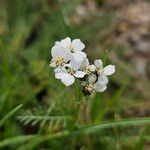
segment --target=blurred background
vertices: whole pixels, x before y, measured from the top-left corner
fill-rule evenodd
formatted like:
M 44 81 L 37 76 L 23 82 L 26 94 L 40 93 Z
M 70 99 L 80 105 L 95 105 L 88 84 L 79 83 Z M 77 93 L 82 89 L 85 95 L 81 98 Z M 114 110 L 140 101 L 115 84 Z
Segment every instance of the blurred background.
M 138 117 L 150 117 L 150 26 L 150 4 L 149 0 L 0 0 L 0 119 L 7 113 L 19 104 L 24 104 L 23 109 L 32 109 L 35 107 L 44 107 L 48 106 L 55 100 L 61 107 L 61 112 L 71 111 L 71 101 L 75 101 L 75 97 L 73 88 L 67 88 L 54 78 L 53 70 L 48 66 L 51 59 L 50 51 L 55 42 L 69 36 L 72 38 L 79 38 L 87 45 L 85 50 L 91 62 L 97 58 L 103 58 L 107 48 L 108 52 L 108 57 L 107 62 L 116 65 L 116 72 L 111 78 L 110 83 L 106 92 L 98 94 L 94 97 L 94 108 L 92 112 L 94 122 L 99 122 L 105 120 Z M 103 140 L 97 135 L 89 145 L 88 139 L 78 142 L 72 142 L 72 146 L 77 147 L 74 149 L 80 149 L 84 150 L 89 149 L 114 149 L 150 149 L 150 141 L 146 141 L 142 136 L 144 134 L 150 135 L 144 127 L 139 129 L 131 128 L 125 132 L 119 130 L 116 137 L 116 131 L 110 134 L 115 138 Z M 22 125 L 14 116 L 12 119 L 8 120 L 6 124 L 0 128 L 0 141 L 6 138 L 23 134 L 34 134 L 38 132 L 37 127 L 31 127 Z M 53 141 L 53 149 L 73 149 L 63 141 L 60 145 L 57 141 Z M 123 134 L 127 135 L 137 133 L 138 138 L 130 140 L 122 140 L 119 136 Z M 16 149 L 10 146 L 5 149 Z M 64 144 L 64 148 L 60 147 Z M 70 108 L 67 108 L 69 103 Z M 71 95 L 72 99 L 70 100 Z

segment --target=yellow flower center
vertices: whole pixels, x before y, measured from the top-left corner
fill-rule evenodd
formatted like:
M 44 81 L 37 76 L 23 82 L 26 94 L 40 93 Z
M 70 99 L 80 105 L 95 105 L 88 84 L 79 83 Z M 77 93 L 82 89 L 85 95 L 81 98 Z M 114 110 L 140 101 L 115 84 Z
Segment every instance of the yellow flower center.
M 90 68 L 87 66 L 83 68 L 82 71 L 86 73 L 88 75 L 91 73 Z
M 97 68 L 96 71 L 98 75 L 102 75 L 103 73 L 103 67 L 99 67 L 101 68 Z
M 66 67 L 68 73 L 72 75 L 76 74 L 75 73 L 75 72 L 72 68 Z
M 59 66 L 63 64 L 64 62 L 64 61 L 63 57 L 60 56 L 56 58 L 55 61 L 56 65 Z
M 85 90 L 92 94 L 94 91 L 94 85 L 90 83 L 85 86 Z

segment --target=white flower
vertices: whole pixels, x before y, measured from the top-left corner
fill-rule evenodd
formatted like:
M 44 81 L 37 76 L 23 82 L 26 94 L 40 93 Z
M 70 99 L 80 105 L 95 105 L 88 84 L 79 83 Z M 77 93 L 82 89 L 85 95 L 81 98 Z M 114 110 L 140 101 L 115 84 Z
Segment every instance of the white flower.
M 91 83 L 95 83 L 97 79 L 97 78 L 96 74 L 92 73 L 88 76 L 88 82 Z
M 57 44 L 54 44 L 56 45 L 52 48 L 51 52 L 52 58 L 52 60 L 50 64 L 51 67 L 56 67 L 61 66 L 68 62 L 70 59 L 68 55 L 67 56 L 67 52 L 64 48 Z
M 100 75 L 108 76 L 113 74 L 115 71 L 115 66 L 113 65 L 109 65 L 103 68 L 103 64 L 101 59 L 98 59 L 94 61 L 94 66 L 95 64 L 97 74 Z
M 88 82 L 85 87 L 85 91 L 86 90 L 91 94 L 96 91 L 97 92 L 102 92 L 106 90 L 107 88 L 108 78 L 105 76 L 101 76 L 97 77 L 96 75 L 92 73 L 92 75 L 91 73 L 88 77 Z
M 106 90 L 107 89 L 108 79 L 106 76 L 100 76 L 99 75 L 98 80 L 95 84 L 95 91 L 98 92 L 102 92 Z
M 90 65 L 88 60 L 89 59 L 85 58 L 81 65 L 80 69 L 88 75 L 92 72 L 94 72 L 96 68 L 94 65 Z
M 82 78 L 86 75 L 85 74 L 83 71 L 79 71 L 79 65 L 74 62 L 71 61 L 70 63 L 62 67 L 59 67 L 54 70 L 55 72 L 55 78 L 60 79 L 62 83 L 66 86 L 69 86 L 73 84 L 75 80 L 75 76 L 77 78 Z
M 86 58 L 86 54 L 83 52 L 82 51 L 85 47 L 85 46 L 81 41 L 80 39 L 74 39 L 72 42 L 71 39 L 68 37 L 60 41 L 56 42 L 56 46 L 57 44 L 60 48 L 61 47 L 67 51 L 67 57 L 71 60 L 75 59 L 73 60 L 81 62 L 85 59 L 83 58 Z
M 96 68 L 95 72 L 96 71 L 97 76 L 94 74 L 93 73 L 88 76 L 88 82 L 89 82 L 85 87 L 85 89 L 89 91 L 91 93 L 95 92 L 94 91 L 98 92 L 102 92 L 106 90 L 107 88 L 108 81 L 108 77 L 106 77 L 114 73 L 115 71 L 115 66 L 113 65 L 109 65 L 103 68 L 103 65 L 102 60 L 98 59 L 94 61 L 94 64 Z

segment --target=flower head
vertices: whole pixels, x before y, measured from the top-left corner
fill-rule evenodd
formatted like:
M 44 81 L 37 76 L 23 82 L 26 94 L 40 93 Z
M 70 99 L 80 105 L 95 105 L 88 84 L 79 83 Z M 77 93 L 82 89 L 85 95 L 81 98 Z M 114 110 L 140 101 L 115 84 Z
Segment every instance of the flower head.
M 88 60 L 89 59 L 85 58 L 81 65 L 80 69 L 88 75 L 91 73 L 95 71 L 96 67 L 94 65 L 90 65 Z
M 108 81 L 108 77 L 106 77 L 114 73 L 115 71 L 115 66 L 113 65 L 109 65 L 105 67 L 103 67 L 103 65 L 102 60 L 98 59 L 94 61 L 95 71 L 93 69 L 93 72 L 90 72 L 87 77 L 86 82 L 83 82 L 85 83 L 81 85 L 83 85 L 86 92 L 87 93 L 91 94 L 95 92 L 102 92 L 106 90 L 107 88 Z M 86 65 L 83 66 L 89 65 L 89 64 L 87 61 Z
M 84 59 L 85 57 L 86 59 L 86 54 L 83 52 L 82 51 L 85 47 L 85 46 L 81 41 L 80 39 L 75 39 L 71 41 L 72 40 L 68 37 L 58 42 L 55 43 L 67 51 L 67 55 L 71 60 L 74 59 L 76 61 L 82 62 Z
M 71 41 L 72 40 L 68 37 L 60 41 L 55 42 L 55 44 L 52 48 L 51 52 L 52 58 L 52 60 L 50 64 L 51 67 L 56 67 L 65 65 L 67 62 L 71 61 L 75 61 L 80 63 L 81 66 L 81 64 L 86 57 L 86 54 L 83 52 L 82 51 L 85 47 L 85 46 L 81 41 L 80 39 L 75 39 Z
M 82 50 L 86 47 L 85 46 L 81 41 L 80 39 L 76 39 L 72 40 L 68 37 L 64 39 L 56 42 L 51 51 L 52 58 L 50 66 L 55 68 L 54 73 L 55 71 L 55 78 L 60 79 L 63 84 L 67 86 L 68 86 L 72 85 L 75 81 L 75 79 L 79 79 L 81 82 L 81 86 L 82 84 L 85 93 L 87 94 L 91 94 L 95 92 L 102 92 L 106 90 L 107 89 L 108 79 L 107 75 L 108 76 L 114 73 L 115 71 L 115 66 L 113 65 L 109 65 L 103 68 L 103 64 L 101 59 L 96 59 L 92 65 L 90 64 L 88 58 L 87 60 L 86 54 Z
M 112 75 L 115 71 L 115 66 L 113 65 L 109 65 L 103 68 L 103 64 L 101 59 L 96 59 L 94 62 L 95 68 L 96 66 L 96 71 L 98 75 L 103 75 L 107 76 Z
M 83 86 L 85 86 L 85 91 L 89 93 L 90 94 L 94 93 L 95 92 L 102 92 L 106 90 L 107 88 L 108 78 L 104 76 L 97 76 L 97 75 L 93 73 L 89 75 L 88 78 L 87 83 Z
M 60 79 L 61 79 L 62 83 L 67 86 L 69 86 L 73 84 L 75 80 L 75 76 L 77 78 L 82 78 L 86 75 L 85 74 L 84 72 L 79 70 L 79 66 L 76 64 L 74 63 L 76 62 L 70 62 L 70 63 L 65 65 L 65 66 L 57 68 L 53 71 L 55 71 L 55 78 Z
M 55 44 L 55 45 L 52 49 L 51 51 L 52 59 L 50 66 L 53 67 L 63 66 L 64 64 L 68 62 L 70 58 L 68 57 L 67 52 L 64 48 L 57 44 Z

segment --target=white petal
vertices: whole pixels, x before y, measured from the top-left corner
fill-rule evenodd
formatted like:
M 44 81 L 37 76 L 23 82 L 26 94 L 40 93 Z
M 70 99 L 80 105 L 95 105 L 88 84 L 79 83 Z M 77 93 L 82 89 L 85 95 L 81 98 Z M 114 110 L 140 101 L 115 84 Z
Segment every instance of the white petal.
M 57 73 L 63 73 L 61 72 L 66 73 L 67 72 L 65 68 L 63 67 L 56 67 L 58 68 L 54 69 L 54 72 Z
M 72 41 L 72 45 L 75 51 L 82 51 L 85 47 L 85 45 L 79 40 L 81 39 L 75 39 Z
M 74 53 L 72 53 L 74 60 L 82 63 L 84 59 L 86 56 L 86 54 L 82 52 L 78 51 Z
M 102 65 L 103 64 L 101 59 L 97 59 L 94 61 L 94 65 L 97 67 L 101 67 Z
M 53 58 L 58 58 L 56 57 L 62 56 L 62 58 L 65 54 L 65 50 L 63 48 L 56 45 L 52 48 L 51 53 L 51 54 Z
M 110 75 L 112 75 L 115 71 L 115 66 L 113 65 L 109 65 L 107 66 L 102 70 L 104 70 L 103 74 L 107 76 Z
M 62 47 L 64 49 L 61 42 L 60 41 L 56 41 L 55 44 L 57 47 Z
M 54 68 L 58 66 L 56 64 L 53 60 L 50 64 L 50 67 Z
M 56 67 L 58 68 L 54 69 L 54 72 L 57 73 L 62 72 L 62 69 L 60 67 Z
M 74 75 L 75 77 L 79 78 L 83 78 L 84 77 L 86 73 L 85 73 L 82 71 L 76 71 Z
M 101 84 L 98 82 L 95 84 L 96 88 L 95 86 L 95 91 L 100 92 L 102 92 L 106 90 L 107 88 L 105 84 Z
M 57 73 L 55 73 L 55 78 L 57 79 L 61 79 L 61 81 L 65 86 L 69 86 L 74 83 L 75 79 L 74 76 L 71 75 L 67 73 L 61 72 Z
M 101 75 L 103 76 L 99 76 L 98 78 L 98 82 L 102 83 L 100 84 L 106 84 L 104 85 L 108 84 L 108 80 L 107 76 Z
M 62 46 L 66 49 L 69 48 L 70 44 L 71 46 L 71 41 L 70 37 L 68 37 L 62 40 L 61 41 Z
M 73 59 L 73 57 L 72 53 L 68 51 L 68 53 L 67 51 L 64 57 L 64 61 L 67 62 Z
M 88 77 L 88 81 L 91 83 L 93 83 L 97 80 L 97 76 L 96 75 L 92 73 L 92 75 L 91 73 Z
M 74 76 L 71 75 L 66 73 L 67 74 L 64 74 L 61 78 L 62 83 L 66 86 L 69 86 L 73 84 L 75 80 Z
M 96 70 L 96 67 L 93 65 L 88 66 L 90 67 L 90 71 L 93 72 Z
M 54 70 L 55 74 L 55 78 L 60 79 L 67 74 L 68 74 L 67 71 L 64 70 L 60 67 L 59 67 Z
M 65 74 L 61 72 L 59 73 L 55 73 L 55 78 L 57 79 L 61 79 L 61 77 Z
M 73 59 L 73 60 L 70 61 L 69 65 L 72 69 L 76 71 L 79 70 L 79 69 L 81 65 L 81 61 L 77 61 Z
M 85 53 L 81 51 L 77 51 L 77 52 L 81 57 L 85 59 L 87 57 Z
M 85 57 L 82 63 L 81 68 L 87 66 L 89 66 L 89 60 L 86 58 Z

